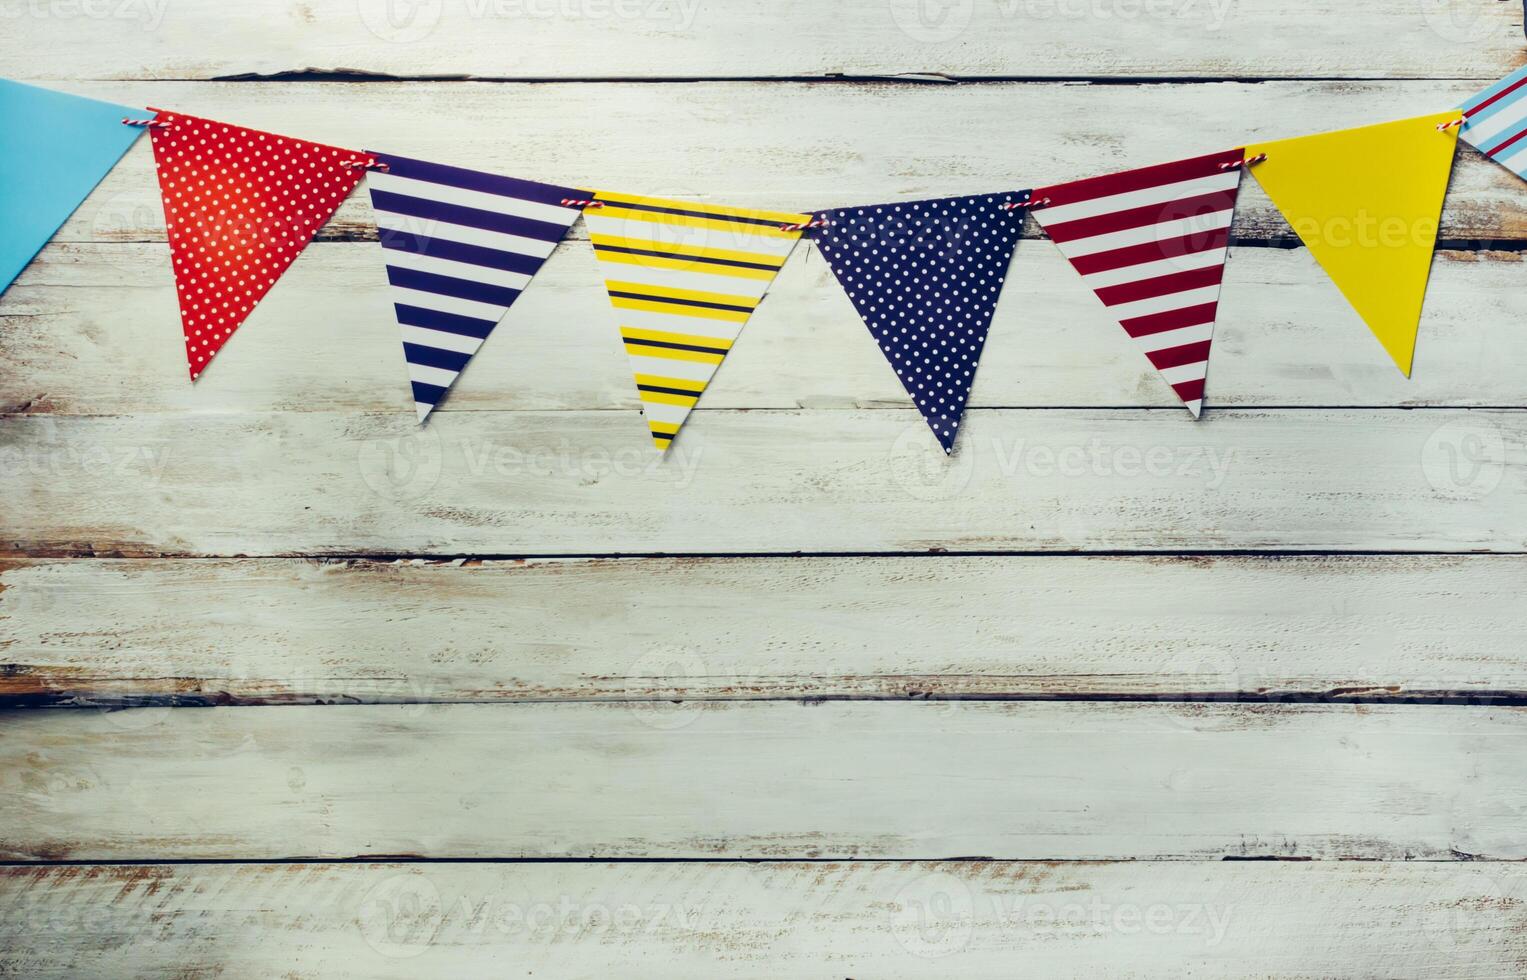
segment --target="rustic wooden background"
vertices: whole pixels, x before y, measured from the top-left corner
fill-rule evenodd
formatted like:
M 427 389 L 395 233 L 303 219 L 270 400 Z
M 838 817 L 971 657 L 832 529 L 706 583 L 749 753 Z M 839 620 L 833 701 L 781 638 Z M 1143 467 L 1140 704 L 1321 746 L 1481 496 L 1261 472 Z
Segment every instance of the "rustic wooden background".
M 1520 976 L 1527 965 L 1527 543 L 1527 194 L 1517 178 L 1460 149 L 1411 382 L 1402 378 L 1251 180 L 1242 192 L 1204 420 L 1195 423 L 1032 225 L 1019 248 L 954 459 L 944 461 L 818 254 L 799 248 L 665 462 L 655 463 L 584 232 L 565 243 L 423 431 L 416 430 L 366 197 L 354 194 L 195 387 L 188 385 L 149 146 L 141 140 L 0 302 L 0 975 L 26 976 L 538 976 L 543 977 Z M 20 0 L 5 4 L 0 74 L 129 104 L 165 106 L 320 140 L 580 185 L 790 209 L 1011 189 L 1282 136 L 1443 109 L 1523 61 L 1522 8 L 1491 0 L 558 0 Z

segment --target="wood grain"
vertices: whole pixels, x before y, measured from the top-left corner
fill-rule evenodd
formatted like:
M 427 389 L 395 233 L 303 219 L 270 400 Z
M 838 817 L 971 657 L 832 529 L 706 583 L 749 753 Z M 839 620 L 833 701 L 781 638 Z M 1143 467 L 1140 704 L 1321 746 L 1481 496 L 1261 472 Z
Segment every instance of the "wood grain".
M 0 972 L 27 977 L 269 976 L 414 978 L 474 976 L 800 978 L 831 976 L 1009 978 L 1020 961 L 1025 975 L 1068 978 L 1118 974 L 1125 963 L 1130 976 L 1284 978 L 1317 976 L 1506 977 L 1527 969 L 1527 872 L 1518 865 L 1208 863 L 1126 864 L 959 862 L 899 864 L 857 862 L 786 864 L 243 865 L 0 868 Z
M 1414 382 L 1401 380 L 1252 180 L 1241 193 L 1206 420 L 1192 424 L 1029 222 L 956 458 L 941 459 L 817 255 L 798 253 L 666 464 L 653 465 L 581 225 L 428 429 L 412 427 L 365 194 L 347 201 L 200 386 L 185 384 L 152 158 L 140 141 L 0 304 L 0 703 L 76 706 L 0 712 L 0 856 L 17 862 L 152 861 L 0 867 L 0 975 L 33 976 L 1057 976 L 1520 976 L 1527 968 L 1524 711 L 1522 568 L 1527 542 L 1527 351 L 1518 286 L 1527 217 L 1520 181 L 1466 149 L 1456 159 Z M 729 0 L 252 1 L 231 5 L 46 0 L 0 8 L 0 73 L 130 105 L 161 105 L 295 135 L 584 186 L 792 210 L 1003 190 L 1451 106 L 1523 61 L 1521 5 L 1480 0 Z M 715 552 L 710 558 L 388 561 L 391 555 L 593 555 Z M 1236 704 L 1257 697 L 1472 700 L 1470 704 Z M 88 710 L 106 704 L 260 705 L 255 708 Z M 462 863 L 323 864 L 323 859 L 466 858 Z M 967 856 L 1033 861 L 864 861 Z M 210 82 L 278 72 L 291 82 Z
M 1433 112 L 1459 104 L 1481 86 L 1463 81 L 1299 82 L 1116 85 L 1020 83 L 919 87 L 882 83 L 812 84 L 735 82 L 660 85 L 624 83 L 513 84 L 373 83 L 301 84 L 70 82 L 63 89 L 124 104 L 163 106 L 341 146 L 374 149 L 568 185 L 786 210 L 798 210 L 1014 190 L 1273 139 Z M 1518 178 L 1465 146 L 1459 151 L 1440 226 L 1445 242 L 1527 241 L 1527 201 Z M 58 242 L 163 241 L 163 217 L 149 144 L 141 139 L 60 232 Z M 1239 241 L 1297 242 L 1255 181 L 1245 180 L 1234 231 Z M 343 204 L 320 238 L 374 238 L 376 230 L 363 191 Z
M 33 560 L 0 567 L 0 696 L 13 703 L 86 705 L 840 697 L 1346 698 L 1527 697 L 1527 658 L 1518 639 L 1527 629 L 1523 557 L 968 557 L 538 560 L 519 562 L 320 562 L 289 560 Z
M 0 855 L 16 860 L 239 859 L 365 857 L 796 858 L 1211 859 L 1252 856 L 1384 859 L 1526 859 L 1527 709 L 1503 707 L 940 702 L 768 702 L 641 704 L 385 705 L 7 712 L 0 749 L 0 798 L 7 800 Z
M 186 411 L 398 412 L 411 408 L 406 370 L 376 244 L 336 243 L 310 248 L 238 332 L 210 371 L 194 386 L 186 380 L 182 337 L 167 253 L 160 244 L 50 246 L 0 302 L 0 406 L 14 412 L 95 415 Z M 1527 298 L 1523 297 L 1521 253 L 1441 252 L 1433 272 L 1414 378 L 1401 376 L 1367 327 L 1304 250 L 1242 248 L 1228 264 L 1209 384 L 1209 411 L 1236 406 L 1506 406 L 1527 404 Z M 1048 241 L 1021 243 L 971 395 L 971 407 L 1178 407 L 1174 394 Z M 527 410 L 637 410 L 636 392 L 592 252 L 585 241 L 566 244 L 511 311 L 438 411 Z M 907 408 L 911 400 L 816 251 L 795 254 L 702 401 L 703 408 Z
M 473 555 L 480 556 L 911 551 L 1244 550 L 1518 552 L 1527 548 L 1527 512 L 1521 505 L 1527 457 L 1527 414 L 1516 411 L 1215 411 L 1196 424 L 1181 411 L 977 410 L 966 413 L 959 452 L 944 458 L 915 410 L 745 412 L 701 410 L 665 457 L 651 450 L 636 412 L 468 412 L 442 416 L 421 430 L 411 415 L 188 413 L 111 417 L 11 416 L 0 430 L 0 497 L 13 505 L 0 545 L 8 555 Z
M 372 0 L 328 5 L 296 0 L 264 0 L 217 6 L 137 0 L 115 4 L 32 3 L 7 12 L 28 43 L 9 45 L 0 60 L 0 75 L 13 77 L 178 79 L 325 69 L 412 77 L 616 78 L 771 77 L 937 73 L 954 77 L 1379 77 L 1496 78 L 1521 60 L 1522 10 L 1516 3 L 1473 0 L 1447 4 L 1406 0 L 1147 0 L 1111 3 L 1088 0 L 956 0 L 946 4 L 910 0 L 844 0 L 832 4 L 762 0 L 435 0 L 411 5 Z

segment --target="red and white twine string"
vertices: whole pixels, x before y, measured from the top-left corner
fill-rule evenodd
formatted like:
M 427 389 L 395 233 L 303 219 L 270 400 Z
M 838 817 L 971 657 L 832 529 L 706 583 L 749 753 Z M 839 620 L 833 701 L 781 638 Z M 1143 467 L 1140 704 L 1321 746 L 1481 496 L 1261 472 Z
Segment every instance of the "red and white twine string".
M 1026 208 L 1031 209 L 1042 207 L 1050 203 L 1050 198 L 1046 197 L 1036 200 L 1031 199 L 1019 202 L 1006 202 L 1000 205 L 1001 210 L 1011 211 Z
M 1435 127 L 1439 131 L 1444 132 L 1450 129 L 1461 126 L 1467 121 L 1463 117 L 1443 123 L 1439 124 Z
M 155 129 L 165 129 L 170 128 L 171 123 L 152 118 L 142 119 L 137 119 L 125 117 L 120 121 L 124 125 Z
M 830 223 L 827 219 L 815 219 L 801 223 L 795 223 L 783 224 L 779 226 L 779 230 L 783 232 L 803 231 L 808 229 L 824 227 Z
M 355 160 L 343 162 L 340 166 L 347 169 L 374 169 L 381 172 L 389 172 L 391 167 L 387 163 L 379 161 L 373 157 L 365 160 Z
M 590 199 L 579 199 L 565 198 L 560 201 L 561 205 L 565 207 L 586 208 L 603 208 L 606 202 Z
M 1267 160 L 1267 153 L 1260 153 L 1248 158 L 1242 158 L 1238 160 L 1219 163 L 1219 170 L 1227 170 L 1242 167 L 1246 167 Z

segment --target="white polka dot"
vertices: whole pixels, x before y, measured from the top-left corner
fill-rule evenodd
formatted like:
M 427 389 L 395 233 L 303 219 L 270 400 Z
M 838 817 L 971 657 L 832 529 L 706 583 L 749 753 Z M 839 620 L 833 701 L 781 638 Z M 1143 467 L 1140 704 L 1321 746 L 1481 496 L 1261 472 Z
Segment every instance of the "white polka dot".
M 815 236 L 833 271 L 945 450 L 950 452 L 1004 276 L 1022 227 L 1024 210 L 1003 211 L 1002 202 L 1023 200 L 1026 192 L 834 210 L 817 215 L 828 222 Z
M 241 323 L 245 315 L 279 277 L 363 176 L 362 169 L 342 166 L 362 156 L 355 152 L 195 118 L 160 115 L 161 120 L 176 120 L 172 128 L 153 128 L 151 138 L 165 206 L 169 238 L 193 380 Z M 262 152 L 268 142 L 286 154 L 268 161 Z M 264 204 L 266 193 L 282 194 L 286 200 L 270 207 Z M 331 183 L 321 189 L 309 189 L 317 178 Z

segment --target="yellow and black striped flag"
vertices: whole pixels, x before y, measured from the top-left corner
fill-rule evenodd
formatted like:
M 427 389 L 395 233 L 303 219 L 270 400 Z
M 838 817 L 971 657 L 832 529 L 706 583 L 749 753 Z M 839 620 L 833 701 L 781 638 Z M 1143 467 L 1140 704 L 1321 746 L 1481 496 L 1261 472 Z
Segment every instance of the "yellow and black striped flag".
M 782 226 L 805 224 L 810 215 L 754 210 L 600 192 L 585 216 L 595 253 L 602 263 L 608 289 L 654 443 L 660 451 L 667 449 L 802 233 L 799 228 L 784 230 Z

